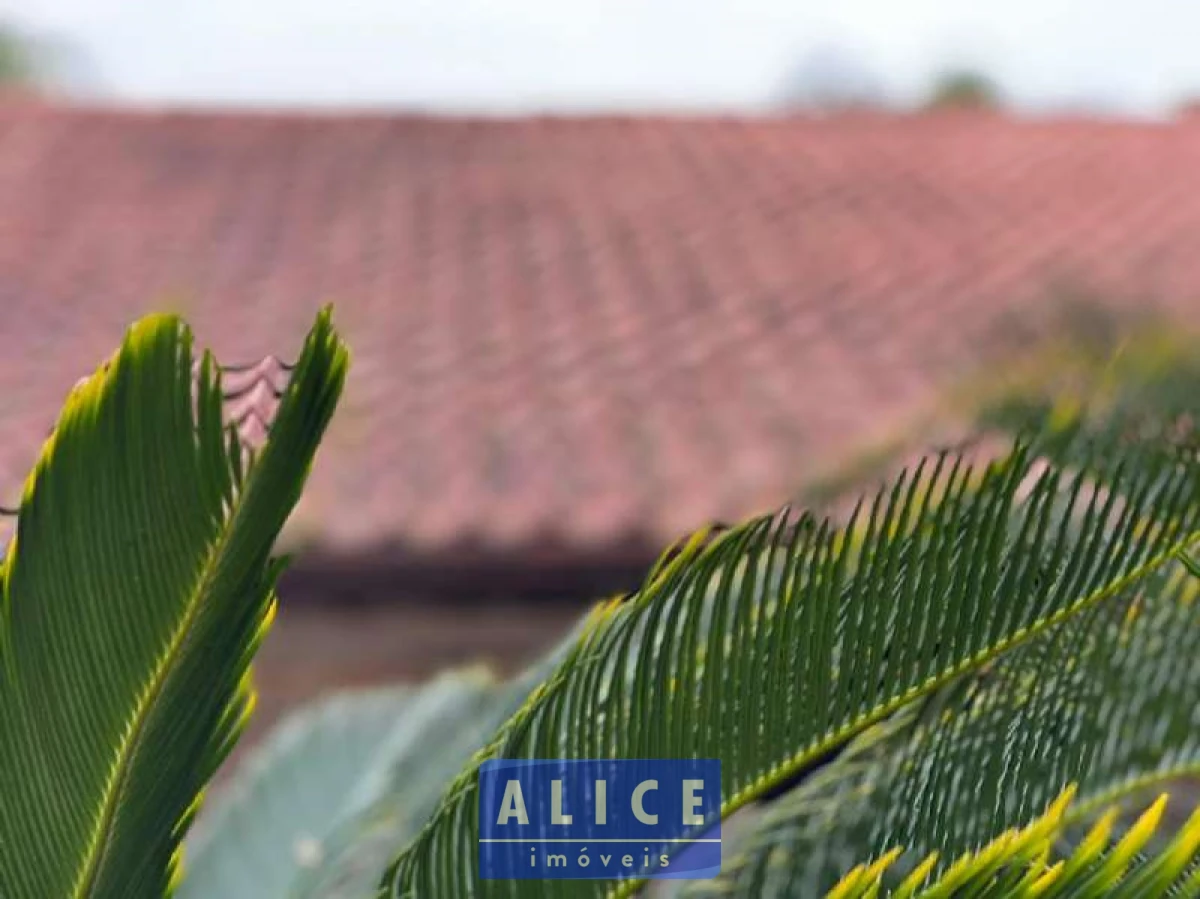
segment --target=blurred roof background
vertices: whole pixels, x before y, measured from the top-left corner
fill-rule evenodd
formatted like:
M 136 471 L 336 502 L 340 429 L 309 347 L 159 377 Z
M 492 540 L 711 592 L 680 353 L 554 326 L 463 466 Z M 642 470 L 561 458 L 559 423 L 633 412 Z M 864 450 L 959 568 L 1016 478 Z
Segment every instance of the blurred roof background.
M 1200 314 L 1200 120 L 1142 124 L 1071 120 L 1026 121 L 987 111 L 775 119 L 678 117 L 463 119 L 386 115 L 154 113 L 13 102 L 0 109 L 0 288 L 6 349 L 0 364 L 0 504 L 11 504 L 67 389 L 112 348 L 131 318 L 161 306 L 184 311 L 204 343 L 230 363 L 293 353 L 318 304 L 333 299 L 355 356 L 347 397 L 292 527 L 293 538 L 334 554 L 448 553 L 468 546 L 505 553 L 592 552 L 631 544 L 657 546 L 706 521 L 761 511 L 788 499 L 814 468 L 894 425 L 984 358 L 1001 321 L 1074 291 L 1132 308 L 1155 306 L 1195 323 Z
M 635 570 L 647 554 L 693 526 L 774 507 L 862 442 L 900 426 L 951 383 L 995 356 L 1001 324 L 1038 315 L 1065 297 L 1084 297 L 1128 312 L 1155 309 L 1193 323 L 1200 314 L 1200 116 L 1189 99 L 1200 84 L 1200 60 L 1192 46 L 1200 9 L 1166 0 L 1115 0 L 1101 9 L 1081 0 L 1013 0 L 964 6 L 947 0 L 849 0 L 834 11 L 776 0 L 600 0 L 562 5 L 543 0 L 470 0 L 449 10 L 436 3 L 192 0 L 160 8 L 127 0 L 44 0 L 36 6 L 0 3 L 0 293 L 6 341 L 0 368 L 0 507 L 11 505 L 68 388 L 116 344 L 129 320 L 152 309 L 177 308 L 226 363 L 293 353 L 317 306 L 332 299 L 356 355 L 348 395 L 287 537 L 326 559 L 444 560 L 433 581 L 462 568 L 466 552 L 545 565 L 562 557 L 610 568 L 622 552 Z
M 259 660 L 266 722 L 285 705 L 330 687 L 416 677 L 471 656 L 519 665 L 553 642 L 579 613 L 576 602 L 635 586 L 662 545 L 703 522 L 774 508 L 846 463 L 859 475 L 857 449 L 912 426 L 946 389 L 1004 355 L 1070 300 L 1126 318 L 1156 311 L 1184 325 L 1200 320 L 1200 6 L 1173 0 L 844 0 L 835 5 L 776 0 L 355 0 L 177 0 L 0 0 L 0 507 L 11 506 L 70 386 L 116 347 L 132 318 L 165 307 L 181 311 L 226 364 L 293 355 L 319 304 L 332 300 L 355 355 L 346 397 L 286 538 L 302 551 L 282 590 L 289 604 Z M 242 400 L 271 406 L 266 382 Z M 13 519 L 0 514 L 0 545 Z

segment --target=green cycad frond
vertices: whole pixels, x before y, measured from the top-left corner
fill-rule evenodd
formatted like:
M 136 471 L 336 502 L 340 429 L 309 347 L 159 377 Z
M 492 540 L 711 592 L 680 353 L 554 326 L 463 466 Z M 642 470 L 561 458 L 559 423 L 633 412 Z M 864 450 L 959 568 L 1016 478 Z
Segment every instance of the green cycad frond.
M 980 473 L 959 457 L 940 455 L 881 491 L 842 527 L 809 516 L 759 518 L 708 540 L 699 534 L 676 557 L 657 567 L 638 594 L 609 610 L 534 698 L 502 730 L 487 752 L 498 758 L 720 757 L 723 764 L 723 816 L 777 789 L 897 710 L 1138 583 L 1195 542 L 1200 524 L 1200 467 L 1193 458 L 1124 448 L 1077 469 L 1047 467 L 1023 445 Z M 639 883 L 477 881 L 474 866 L 462 862 L 475 854 L 477 798 L 472 768 L 454 784 L 429 824 L 387 875 L 384 892 L 406 897 L 631 895 Z
M 140 899 L 168 894 L 179 874 L 179 845 L 198 804 L 201 789 L 233 744 L 252 705 L 247 667 L 274 610 L 274 584 L 281 565 L 269 559 L 272 543 L 299 495 L 316 449 L 342 388 L 348 358 L 324 311 L 309 335 L 264 449 L 247 463 L 236 434 L 223 428 L 216 367 L 207 355 L 193 389 L 191 334 L 177 318 L 161 316 L 137 322 L 110 363 L 73 391 L 24 491 L 15 538 L 3 566 L 0 677 L 0 896 L 24 899 Z
M 883 878 L 900 851 L 891 851 L 874 864 L 857 867 L 827 893 L 827 899 L 940 899 L 967 896 L 977 899 L 1146 899 L 1178 891 L 1178 895 L 1193 895 L 1200 882 L 1192 868 L 1200 861 L 1200 812 L 1199 808 L 1160 852 L 1149 856 L 1140 854 L 1160 824 L 1167 797 L 1159 797 L 1120 838 L 1112 835 L 1118 809 L 1110 809 L 1070 854 L 1058 858 L 1055 848 L 1068 818 L 1073 789 L 1068 789 L 1039 817 L 1022 829 L 1007 831 L 977 851 L 963 855 L 930 883 L 924 883 L 936 857 L 930 857 L 894 889 L 883 886 Z
M 1080 793 L 1071 820 L 1143 790 L 1200 771 L 1200 741 L 1193 722 L 1195 696 L 1200 695 L 1200 669 L 1192 663 L 1200 632 L 1196 601 L 1200 583 L 1178 566 L 1168 566 L 1119 598 L 1044 633 L 946 695 L 933 716 L 893 735 L 868 759 L 844 768 L 841 759 L 826 771 L 817 795 L 798 789 L 777 802 L 737 852 L 728 858 L 718 881 L 695 884 L 686 895 L 776 897 L 818 894 L 855 860 L 877 857 L 897 844 L 912 849 L 902 862 L 936 851 L 945 859 L 983 844 L 1033 815 L 1069 783 L 1078 783 Z

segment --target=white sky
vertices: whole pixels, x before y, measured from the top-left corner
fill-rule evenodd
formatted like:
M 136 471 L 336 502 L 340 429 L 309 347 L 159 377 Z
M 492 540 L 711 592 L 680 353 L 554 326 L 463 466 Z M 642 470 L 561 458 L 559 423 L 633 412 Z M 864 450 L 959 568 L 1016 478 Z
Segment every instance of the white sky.
M 814 49 L 834 47 L 866 69 L 899 101 L 919 97 L 934 72 L 952 64 L 972 63 L 999 81 L 1010 99 L 1033 108 L 1095 101 L 1126 110 L 1152 113 L 1168 108 L 1183 95 L 1200 94 L 1200 1 L 1184 0 L 842 0 L 824 3 L 793 0 L 138 0 L 0 0 L 0 19 L 75 42 L 91 59 L 109 94 L 130 100 L 255 104 L 386 105 L 481 111 L 762 108 L 777 94 L 784 75 Z

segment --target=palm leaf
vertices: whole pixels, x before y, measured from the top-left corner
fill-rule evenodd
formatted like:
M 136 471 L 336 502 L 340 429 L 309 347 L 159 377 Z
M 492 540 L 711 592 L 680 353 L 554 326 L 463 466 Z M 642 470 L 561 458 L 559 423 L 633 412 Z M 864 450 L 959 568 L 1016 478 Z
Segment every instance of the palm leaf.
M 755 832 L 726 863 L 718 880 L 690 886 L 685 895 L 775 897 L 820 894 L 857 860 L 878 858 L 898 844 L 911 850 L 892 867 L 898 872 L 930 852 L 948 858 L 974 850 L 1033 816 L 1069 784 L 1077 784 L 1078 797 L 1068 823 L 1081 823 L 1096 809 L 1200 771 L 1200 742 L 1193 723 L 1195 697 L 1200 694 L 1200 668 L 1191 663 L 1200 628 L 1195 602 L 1200 584 L 1177 566 L 1155 574 L 1139 589 L 1051 630 L 1007 656 L 940 705 L 936 716 L 904 731 L 893 730 L 886 744 L 875 742 L 871 757 L 830 766 L 821 781 L 790 793 L 769 810 Z
M 0 709 L 0 895 L 25 899 L 138 899 L 169 894 L 178 876 L 181 840 L 193 816 L 201 789 L 234 743 L 253 704 L 247 676 L 249 662 L 270 621 L 279 566 L 269 555 L 274 539 L 296 501 L 343 384 L 348 359 L 324 311 L 310 333 L 264 449 L 247 459 L 235 433 L 222 428 L 219 379 L 207 355 L 193 390 L 191 334 L 177 318 L 155 316 L 134 324 L 111 362 L 74 390 L 24 490 L 14 540 L 3 566 Z
M 542 692 L 512 717 L 486 751 L 494 758 L 719 757 L 723 763 L 723 817 L 796 779 L 879 721 L 1066 621 L 1107 601 L 1165 566 L 1196 541 L 1200 522 L 1200 467 L 1192 457 L 1097 443 L 1070 468 L 1049 465 L 1022 443 L 1011 452 L 980 471 L 963 458 L 943 453 L 902 475 L 858 508 L 847 524 L 783 515 L 753 520 L 709 540 L 701 534 L 655 570 L 634 598 L 613 607 L 549 679 Z M 429 824 L 389 870 L 381 895 L 434 899 L 441 896 L 629 896 L 640 883 L 480 881 L 472 864 L 478 830 L 475 770 L 470 767 L 451 787 Z

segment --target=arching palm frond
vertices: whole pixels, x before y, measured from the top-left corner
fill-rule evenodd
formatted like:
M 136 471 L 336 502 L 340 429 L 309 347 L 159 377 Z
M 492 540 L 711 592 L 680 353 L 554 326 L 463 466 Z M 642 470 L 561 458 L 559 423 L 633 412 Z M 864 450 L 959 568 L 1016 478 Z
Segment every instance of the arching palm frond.
M 1200 771 L 1200 739 L 1195 720 L 1195 700 L 1200 694 L 1200 670 L 1192 662 L 1200 631 L 1196 602 L 1200 584 L 1179 566 L 1165 568 L 1116 600 L 1053 628 L 962 683 L 930 716 L 890 735 L 848 761 L 831 765 L 820 781 L 787 795 L 766 812 L 755 832 L 727 859 L 717 881 L 695 883 L 682 892 L 691 899 L 720 896 L 764 897 L 819 896 L 854 863 L 879 858 L 898 845 L 910 850 L 891 867 L 897 877 L 930 852 L 948 860 L 977 848 L 1037 816 L 1069 784 L 1077 785 L 1076 800 L 1065 824 L 1084 825 L 1095 810 Z
M 191 334 L 176 317 L 156 316 L 134 324 L 111 362 L 75 388 L 24 489 L 14 541 L 0 571 L 0 896 L 24 899 L 122 899 L 168 895 L 179 877 L 179 847 L 198 805 L 200 791 L 234 743 L 252 706 L 247 667 L 274 611 L 274 583 L 282 565 L 270 558 L 271 547 L 299 494 L 344 382 L 347 356 L 325 311 L 311 330 L 264 449 L 251 457 L 222 421 L 220 385 L 212 359 L 205 357 L 198 388 L 193 390 Z
M 488 747 L 485 755 L 496 758 L 717 757 L 723 760 L 723 817 L 794 781 L 876 724 L 1062 625 L 1120 597 L 1166 567 L 1196 540 L 1200 525 L 1200 465 L 1193 456 L 1095 442 L 1072 449 L 1070 465 L 1052 465 L 1034 451 L 1036 440 L 983 467 L 948 453 L 927 460 L 874 495 L 845 523 L 783 515 L 753 520 L 709 540 L 701 533 L 674 558 L 657 567 L 634 597 L 612 608 Z M 477 787 L 472 766 L 452 785 L 430 822 L 387 873 L 381 896 L 416 897 L 629 896 L 639 882 L 479 881 L 473 864 L 477 833 Z

